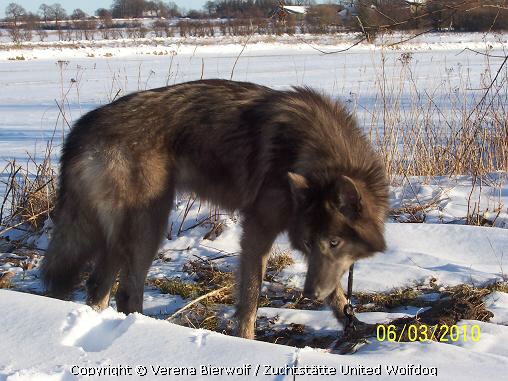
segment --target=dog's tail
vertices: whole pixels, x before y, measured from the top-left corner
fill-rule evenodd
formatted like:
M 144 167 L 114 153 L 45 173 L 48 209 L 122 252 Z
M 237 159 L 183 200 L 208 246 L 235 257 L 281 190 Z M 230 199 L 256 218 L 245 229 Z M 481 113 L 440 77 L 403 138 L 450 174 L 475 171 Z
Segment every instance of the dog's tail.
M 95 234 L 96 226 L 80 207 L 78 197 L 71 197 L 67 194 L 60 194 L 55 211 L 55 225 L 49 246 L 41 265 L 41 274 L 42 280 L 50 296 L 66 300 L 70 295 L 73 289 L 80 282 L 80 275 L 95 258 L 98 253 L 97 244 L 102 240 Z

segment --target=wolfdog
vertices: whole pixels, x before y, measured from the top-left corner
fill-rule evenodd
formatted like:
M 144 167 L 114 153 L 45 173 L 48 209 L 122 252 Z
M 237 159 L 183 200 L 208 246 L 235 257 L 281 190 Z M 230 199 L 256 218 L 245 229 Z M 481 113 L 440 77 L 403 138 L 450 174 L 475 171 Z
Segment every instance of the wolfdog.
M 388 202 L 388 189 L 383 165 L 349 113 L 337 102 L 308 88 L 297 87 L 286 91 L 279 91 L 255 84 L 222 80 L 201 80 L 131 94 L 90 112 L 79 119 L 66 137 L 62 153 L 58 196 L 54 214 L 55 228 L 42 267 L 42 276 L 50 295 L 66 299 L 80 279 L 80 274 L 90 265 L 91 271 L 87 283 L 87 303 L 98 310 L 108 307 L 111 288 L 119 275 L 119 286 L 115 296 L 118 310 L 125 313 L 142 312 L 144 283 L 150 266 L 167 228 L 168 218 L 176 191 L 189 191 L 225 209 L 239 211 L 242 217 L 243 234 L 241 240 L 240 268 L 238 273 L 237 334 L 245 338 L 253 338 L 258 300 L 267 260 L 272 244 L 279 233 L 287 232 L 291 245 L 309 259 L 303 295 L 327 301 L 337 318 L 342 319 L 346 299 L 339 280 L 353 262 L 385 249 L 383 231 Z

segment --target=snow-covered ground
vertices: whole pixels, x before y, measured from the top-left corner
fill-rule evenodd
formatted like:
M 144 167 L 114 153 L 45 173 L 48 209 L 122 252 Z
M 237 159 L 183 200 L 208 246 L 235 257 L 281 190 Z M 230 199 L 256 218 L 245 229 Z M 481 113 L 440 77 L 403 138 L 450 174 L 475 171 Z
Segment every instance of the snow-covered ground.
M 263 371 L 271 367 L 319 365 L 336 371 L 338 375 L 363 367 L 382 368 L 378 380 L 392 379 L 388 370 L 398 366 L 412 372 L 406 379 L 478 380 L 488 377 L 505 380 L 508 358 L 508 294 L 494 292 L 485 299 L 486 307 L 495 314 L 491 322 L 459 321 L 457 325 L 469 328 L 476 324 L 481 328 L 480 342 L 464 341 L 445 343 L 398 343 L 380 342 L 373 338 L 354 355 L 342 356 L 311 348 L 301 349 L 239 339 L 204 330 L 186 328 L 137 314 L 126 316 L 111 309 L 98 313 L 86 306 L 12 291 L 0 290 L 0 306 L 2 325 L 0 348 L 0 379 L 11 380 L 59 380 L 88 379 L 81 372 L 112 372 L 120 366 L 131 366 L 132 378 L 136 377 L 136 366 L 146 369 L 148 379 L 157 379 L 156 370 L 171 367 L 190 372 L 203 372 L 202 366 L 238 367 L 236 376 L 218 376 L 214 379 L 243 379 L 242 372 L 248 372 L 252 378 L 258 366 L 260 379 L 293 379 L 293 376 L 263 376 Z M 397 287 L 428 283 L 433 277 L 439 285 L 478 284 L 502 278 L 508 259 L 504 254 L 508 245 L 508 235 L 505 229 L 450 225 L 404 224 L 390 223 L 387 228 L 388 251 L 358 264 L 355 276 L 355 290 L 384 291 Z M 214 242 L 201 239 L 199 230 L 164 244 L 162 251 L 171 253 L 163 260 L 155 261 L 149 277 L 177 275 L 181 270 L 181 264 L 195 255 L 214 257 L 219 250 L 235 253 L 238 249 L 238 225 L 232 225 Z M 314 311 L 260 308 L 257 316 L 278 317 L 278 324 L 304 324 L 318 335 L 323 331 L 342 329 L 327 310 Z M 173 312 L 183 304 L 181 298 L 167 295 L 157 297 L 149 291 L 145 297 L 145 313 L 157 316 Z M 357 318 L 368 323 L 383 322 L 418 313 L 418 308 L 407 306 L 396 311 L 359 313 Z M 285 283 L 301 287 L 306 267 L 295 253 L 295 264 L 285 269 L 281 277 Z M 26 284 L 38 284 L 36 278 L 37 269 L 25 272 Z M 297 379 L 318 379 L 314 376 L 299 375 Z M 283 237 L 277 242 L 281 248 L 287 243 Z M 414 369 L 431 374 L 427 376 L 419 376 Z M 14 284 L 23 284 L 22 278 L 15 278 Z M 197 376 L 188 375 L 176 379 L 192 379 Z M 228 263 L 234 267 L 235 258 Z M 96 374 L 94 379 L 104 379 Z
M 402 71 L 410 67 L 411 79 L 418 90 L 432 94 L 444 116 L 454 110 L 449 95 L 452 89 L 465 99 L 481 92 L 485 70 L 496 70 L 502 60 L 462 51 L 466 47 L 504 56 L 507 35 L 453 35 L 427 35 L 391 50 L 362 44 L 345 53 L 324 55 L 304 43 L 292 43 L 287 36 L 281 42 L 248 44 L 235 64 L 243 45 L 220 39 L 200 41 L 147 40 L 141 43 L 106 42 L 74 48 L 57 43 L 50 47 L 33 45 L 15 49 L 6 45 L 0 51 L 0 158 L 26 162 L 27 152 L 40 159 L 48 141 L 54 140 L 53 158 L 57 159 L 62 136 L 70 124 L 85 112 L 131 91 L 202 78 L 230 78 L 255 82 L 278 88 L 304 84 L 317 88 L 345 101 L 358 115 L 361 125 L 369 131 L 379 98 L 381 74 L 399 85 Z M 148 379 L 157 379 L 154 370 L 190 372 L 195 369 L 198 375 L 177 375 L 176 379 L 203 379 L 201 366 L 238 367 L 236 376 L 211 376 L 217 380 L 243 378 L 242 371 L 253 378 L 259 364 L 257 379 L 295 379 L 292 375 L 263 376 L 264 365 L 275 367 L 317 365 L 336 370 L 337 378 L 359 373 L 364 366 L 381 367 L 381 375 L 373 379 L 392 379 L 387 367 L 400 366 L 407 370 L 402 379 L 434 379 L 453 380 L 508 379 L 508 294 L 496 290 L 485 298 L 485 307 L 495 315 L 489 322 L 459 321 L 458 325 L 481 327 L 480 341 L 409 343 L 378 342 L 374 337 L 354 355 L 342 356 L 317 349 L 292 347 L 240 339 L 208 331 L 182 327 L 162 320 L 189 302 L 178 295 L 164 294 L 152 285 L 146 285 L 144 315 L 123 316 L 110 309 L 99 314 L 83 305 L 83 289 L 76 291 L 73 302 L 63 302 L 35 295 L 43 293 L 36 268 L 48 241 L 47 231 L 29 240 L 33 249 L 18 249 L 8 241 L 1 240 L 0 273 L 11 272 L 12 290 L 0 290 L 0 380 L 58 380 L 91 379 L 79 372 L 98 370 L 109 372 L 136 365 L 146 366 Z M 413 215 L 402 213 L 392 217 L 386 228 L 388 247 L 386 252 L 358 263 L 355 269 L 355 292 L 385 292 L 410 287 L 432 289 L 424 297 L 437 297 L 444 288 L 460 284 L 479 285 L 505 280 L 508 266 L 508 189 L 507 172 L 498 172 L 473 181 L 469 176 L 418 178 L 404 178 L 394 182 L 391 193 L 393 210 L 402 210 L 407 204 L 423 206 Z M 225 217 L 226 230 L 213 242 L 203 238 L 209 227 L 198 226 L 177 237 L 173 228 L 171 240 L 165 240 L 149 273 L 149 280 L 178 277 L 189 282 L 194 278 L 184 270 L 184 265 L 197 257 L 211 260 L 223 269 L 234 271 L 238 259 L 240 227 L 235 218 Z M 278 327 L 303 324 L 314 337 L 343 330 L 326 308 L 307 310 L 280 308 L 261 307 L 257 316 L 275 320 Z M 385 322 L 423 312 L 419 306 L 403 305 L 391 309 L 357 314 L 359 319 L 370 323 Z M 298 289 L 302 286 L 306 269 L 302 256 L 291 251 L 294 263 L 275 276 L 278 283 Z M 468 210 L 479 208 L 484 217 L 497 227 L 464 226 Z M 188 227 L 207 216 L 207 207 L 195 205 L 190 211 L 183 228 Z M 183 198 L 177 202 L 171 218 L 174 227 L 178 227 L 187 204 Z M 348 44 L 314 39 L 311 45 L 330 52 Z M 278 251 L 288 252 L 287 238 L 282 235 L 276 242 Z M 409 90 L 402 85 L 399 98 L 410 102 Z M 14 239 L 23 236 L 24 231 L 11 231 L 3 235 Z M 405 68 L 400 61 L 408 51 L 412 56 Z M 321 379 L 317 376 L 296 375 L 296 379 Z M 92 379 L 114 379 L 114 375 L 96 376 Z M 231 307 L 227 307 L 220 316 L 231 316 Z M 398 223 L 417 219 L 426 223 Z M 415 368 L 432 374 L 419 376 Z M 275 286 L 267 281 L 264 290 Z M 17 56 L 26 60 L 8 60 Z
M 228 380 L 258 379 L 267 380 L 295 380 L 289 369 L 295 365 L 301 373 L 307 369 L 308 375 L 296 375 L 297 380 L 335 379 L 340 378 L 390 380 L 396 377 L 393 372 L 396 368 L 403 379 L 471 380 L 506 379 L 508 327 L 487 323 L 481 323 L 482 342 L 456 345 L 429 343 L 399 343 L 375 342 L 362 348 L 353 356 L 333 355 L 309 348 L 300 349 L 235 338 L 208 331 L 191 329 L 160 321 L 137 314 L 126 316 L 109 309 L 99 314 L 87 307 L 32 295 L 0 290 L 0 305 L 3 320 L 1 349 L 0 380 L 33 380 L 118 379 L 115 374 L 133 374 L 119 379 L 144 379 L 136 374 L 146 374 L 145 379 L 159 379 L 171 373 L 172 379 L 185 380 L 205 379 Z M 321 368 L 322 376 L 311 374 Z M 471 325 L 475 322 L 464 321 L 459 324 Z M 367 366 L 372 368 L 369 378 Z M 372 376 L 379 369 L 380 375 Z M 228 370 L 234 374 L 227 375 Z
M 243 43 L 212 38 L 209 44 L 202 44 L 207 39 L 175 41 L 171 39 L 99 43 L 68 48 L 56 42 L 47 47 L 15 48 L 5 44 L 0 52 L 0 158 L 24 158 L 27 150 L 33 153 L 37 141 L 40 154 L 44 150 L 46 141 L 54 135 L 55 144 L 61 141 L 61 130 L 85 112 L 130 92 L 201 78 L 223 78 L 254 82 L 280 89 L 295 85 L 307 85 L 321 90 L 346 102 L 357 114 L 361 125 L 368 131 L 380 128 L 383 98 L 402 108 L 398 113 L 389 112 L 391 119 L 399 118 L 401 123 L 410 123 L 415 110 L 422 110 L 418 118 L 433 118 L 446 127 L 443 117 L 456 118 L 462 104 L 473 106 L 480 98 L 490 78 L 486 73 L 495 73 L 501 63 L 501 58 L 491 58 L 469 51 L 463 51 L 466 47 L 500 56 L 504 55 L 508 34 L 492 35 L 474 34 L 472 38 L 462 34 L 423 36 L 408 43 L 389 48 L 378 45 L 361 44 L 344 53 L 323 55 L 314 47 L 330 52 L 349 47 L 356 37 L 349 35 L 342 38 L 342 44 L 324 37 L 308 45 L 288 36 L 273 42 L 248 43 L 243 51 Z M 59 116 L 58 102 L 66 117 Z

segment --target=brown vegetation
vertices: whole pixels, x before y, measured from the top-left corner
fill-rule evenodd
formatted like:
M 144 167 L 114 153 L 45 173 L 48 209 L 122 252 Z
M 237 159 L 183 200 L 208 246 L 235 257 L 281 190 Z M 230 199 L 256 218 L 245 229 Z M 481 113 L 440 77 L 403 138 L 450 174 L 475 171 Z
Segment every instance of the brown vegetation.
M 12 2 L 6 9 L 6 21 L 5 26 L 12 41 L 19 44 L 25 41 L 30 41 L 36 36 L 42 41 L 46 38 L 49 30 L 56 30 L 60 40 L 93 39 L 98 31 L 103 39 L 130 38 L 144 38 L 150 34 L 156 37 L 208 37 L 218 35 L 238 36 L 256 34 L 273 35 L 305 33 L 322 34 L 334 34 L 338 32 L 353 31 L 361 32 L 367 40 L 372 41 L 380 32 L 398 30 L 410 30 L 420 34 L 429 31 L 487 31 L 506 30 L 508 26 L 508 7 L 507 0 L 498 1 L 460 0 L 447 1 L 439 0 L 430 0 L 420 6 L 403 0 L 358 0 L 352 9 L 332 4 L 314 4 L 307 6 L 306 15 L 285 13 L 282 19 L 275 17 L 278 1 L 266 0 L 250 0 L 246 1 L 226 0 L 208 1 L 204 11 L 189 10 L 184 19 L 175 4 L 166 4 L 160 1 L 130 0 L 115 0 L 110 10 L 102 8 L 96 11 L 96 17 L 87 16 L 81 9 L 75 9 L 69 18 L 62 7 L 42 5 L 40 9 L 40 15 L 28 12 L 20 6 Z M 140 25 L 136 18 L 151 17 L 154 21 L 149 28 Z M 286 1 L 285 5 L 291 5 L 292 1 Z

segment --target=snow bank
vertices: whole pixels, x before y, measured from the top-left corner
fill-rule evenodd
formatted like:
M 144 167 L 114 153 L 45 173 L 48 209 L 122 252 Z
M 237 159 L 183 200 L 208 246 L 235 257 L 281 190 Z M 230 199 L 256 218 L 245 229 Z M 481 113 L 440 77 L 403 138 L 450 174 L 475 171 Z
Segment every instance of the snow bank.
M 306 369 L 310 372 L 319 368 L 324 372 L 335 372 L 336 376 L 331 379 L 348 375 L 353 379 L 366 379 L 366 375 L 350 376 L 368 371 L 368 366 L 375 372 L 380 371 L 381 375 L 371 377 L 376 380 L 390 380 L 394 377 L 387 372 L 398 367 L 409 375 L 406 379 L 458 380 L 503 379 L 508 359 L 508 327 L 485 323 L 480 323 L 486 341 L 456 345 L 433 343 L 373 343 L 362 348 L 354 356 L 342 356 L 311 349 L 300 349 L 241 339 L 203 330 L 196 330 L 153 319 L 137 314 L 126 316 L 109 309 L 99 314 L 85 306 L 17 292 L 0 290 L 0 305 L 2 328 L 0 347 L 0 380 L 5 381 L 149 379 L 154 380 L 169 377 L 180 380 L 242 380 L 249 379 L 272 380 L 293 380 L 293 375 L 263 375 L 267 371 L 288 373 L 296 363 L 299 372 Z M 297 380 L 319 380 L 327 377 L 308 375 L 298 375 Z M 421 376 L 417 372 L 426 372 L 437 375 Z M 114 376 L 114 372 L 123 372 L 121 377 Z M 222 370 L 223 375 L 209 375 Z M 237 373 L 233 375 L 226 375 L 226 370 Z M 137 374 L 146 372 L 144 378 Z M 106 374 L 98 377 L 98 371 Z M 166 375 L 169 370 L 173 376 Z

